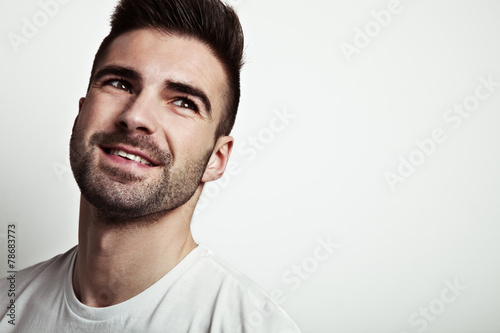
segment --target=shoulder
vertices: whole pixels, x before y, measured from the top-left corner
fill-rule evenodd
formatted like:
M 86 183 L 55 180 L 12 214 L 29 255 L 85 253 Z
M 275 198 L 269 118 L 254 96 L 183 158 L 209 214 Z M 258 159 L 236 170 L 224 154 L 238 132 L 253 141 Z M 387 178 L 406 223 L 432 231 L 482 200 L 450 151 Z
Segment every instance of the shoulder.
M 39 276 L 49 273 L 53 273 L 58 270 L 62 267 L 69 267 L 72 259 L 77 250 L 77 245 L 66 252 L 62 254 L 57 255 L 50 259 L 36 264 L 23 269 L 14 274 L 19 278 L 19 286 L 28 284 Z
M 0 320 L 4 317 L 9 303 L 15 302 L 16 305 L 33 303 L 32 296 L 46 293 L 53 289 L 62 285 L 68 273 L 69 268 L 76 252 L 77 248 L 76 246 L 63 254 L 58 255 L 48 260 L 41 262 L 18 271 L 11 271 L 4 277 L 0 281 L 0 293 L 9 297 L 0 297 Z M 44 301 L 48 301 L 46 298 Z
M 35 287 L 41 285 L 44 280 L 53 282 L 58 279 L 64 279 L 68 269 L 71 264 L 71 260 L 76 252 L 77 248 L 76 246 L 64 253 L 57 255 L 50 259 L 28 267 L 18 271 L 14 271 L 10 272 L 0 280 L 0 292 L 9 289 L 11 285 L 15 285 L 16 295 L 22 294 L 24 290 L 30 287 Z
M 246 328 L 243 332 L 278 332 L 287 333 L 300 332 L 297 326 L 285 311 L 280 307 L 278 303 L 252 281 L 225 262 L 219 258 L 210 250 L 203 245 L 199 245 L 198 251 L 200 252 L 197 262 L 190 270 L 190 278 L 196 279 L 198 284 L 203 287 L 202 293 L 206 294 L 204 298 L 212 300 L 214 309 L 224 309 L 224 317 L 226 321 L 231 317 L 238 321 L 238 324 Z M 217 317 L 216 312 L 213 317 Z M 214 318 L 215 322 L 217 322 L 217 318 Z

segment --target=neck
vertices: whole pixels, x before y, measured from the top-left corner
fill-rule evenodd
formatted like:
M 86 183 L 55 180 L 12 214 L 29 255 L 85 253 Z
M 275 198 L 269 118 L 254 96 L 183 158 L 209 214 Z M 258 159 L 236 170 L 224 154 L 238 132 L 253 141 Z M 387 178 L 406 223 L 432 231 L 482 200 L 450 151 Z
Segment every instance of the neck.
M 73 285 L 76 296 L 83 304 L 93 307 L 102 307 L 117 304 L 127 300 L 142 292 L 156 282 L 166 274 L 197 246 L 192 237 L 190 229 L 190 223 L 195 206 L 201 192 L 201 185 L 193 196 L 186 204 L 160 216 L 155 216 L 154 221 L 149 217 L 135 221 L 129 226 L 117 226 L 104 221 L 102 216 L 88 201 L 81 197 L 79 228 L 79 247 L 73 277 Z

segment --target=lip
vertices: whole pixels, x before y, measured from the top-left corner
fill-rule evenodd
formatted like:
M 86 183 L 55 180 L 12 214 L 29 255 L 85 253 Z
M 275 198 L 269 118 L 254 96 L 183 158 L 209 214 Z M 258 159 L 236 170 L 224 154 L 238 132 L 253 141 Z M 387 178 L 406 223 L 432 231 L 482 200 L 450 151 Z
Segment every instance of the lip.
M 155 167 L 160 165 L 160 163 L 149 156 L 143 152 L 140 151 L 131 147 L 120 145 L 104 145 L 100 146 L 101 150 L 107 155 L 111 158 L 118 161 L 134 163 L 144 167 Z M 129 160 L 119 156 L 108 153 L 113 149 L 122 150 L 128 154 L 132 154 L 140 157 L 148 162 L 153 166 L 149 166 L 135 161 Z

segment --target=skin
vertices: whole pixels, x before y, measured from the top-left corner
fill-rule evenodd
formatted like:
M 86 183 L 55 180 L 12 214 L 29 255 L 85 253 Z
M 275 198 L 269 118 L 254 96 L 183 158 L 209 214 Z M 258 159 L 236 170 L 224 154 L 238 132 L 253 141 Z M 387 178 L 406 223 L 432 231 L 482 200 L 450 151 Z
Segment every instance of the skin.
M 79 113 L 75 121 L 71 152 L 72 164 L 87 153 L 99 193 L 103 193 L 103 205 L 93 204 L 82 195 L 81 199 L 79 225 L 79 247 L 73 277 L 74 293 L 83 304 L 93 307 L 102 307 L 117 304 L 129 299 L 143 291 L 160 279 L 197 246 L 190 232 L 190 221 L 204 183 L 221 177 L 227 164 L 234 140 L 229 135 L 215 139 L 216 128 L 221 118 L 224 105 L 223 94 L 228 85 L 223 66 L 208 48 L 196 39 L 163 33 L 149 29 L 140 29 L 123 34 L 112 43 L 95 72 L 110 66 L 126 67 L 140 75 L 141 79 L 123 77 L 109 74 L 94 80 L 85 98 L 80 99 Z M 129 202 L 148 196 L 147 188 L 156 185 L 166 174 L 170 175 L 169 181 L 188 194 L 166 193 L 158 205 L 146 211 L 130 210 L 131 214 L 123 214 L 123 209 L 105 209 L 107 199 L 129 207 Z M 149 166 L 109 154 L 109 147 L 101 147 L 91 139 L 96 132 L 117 133 L 128 138 L 140 138 L 138 146 L 115 142 L 112 147 L 136 152 L 154 164 Z M 211 104 L 210 114 L 199 97 L 165 86 L 167 81 L 184 82 L 203 92 Z M 195 103 L 186 102 L 186 97 Z M 191 110 L 194 104 L 198 111 Z

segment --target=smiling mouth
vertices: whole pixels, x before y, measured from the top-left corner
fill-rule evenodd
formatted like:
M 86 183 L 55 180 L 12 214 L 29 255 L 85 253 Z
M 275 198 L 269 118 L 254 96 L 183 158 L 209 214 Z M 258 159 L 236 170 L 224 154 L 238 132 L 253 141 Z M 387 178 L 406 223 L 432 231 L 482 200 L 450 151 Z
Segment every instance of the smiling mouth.
M 152 167 L 154 166 L 152 163 L 145 159 L 140 156 L 128 153 L 123 150 L 119 149 L 104 149 L 107 154 L 119 156 L 126 159 L 133 161 Z

